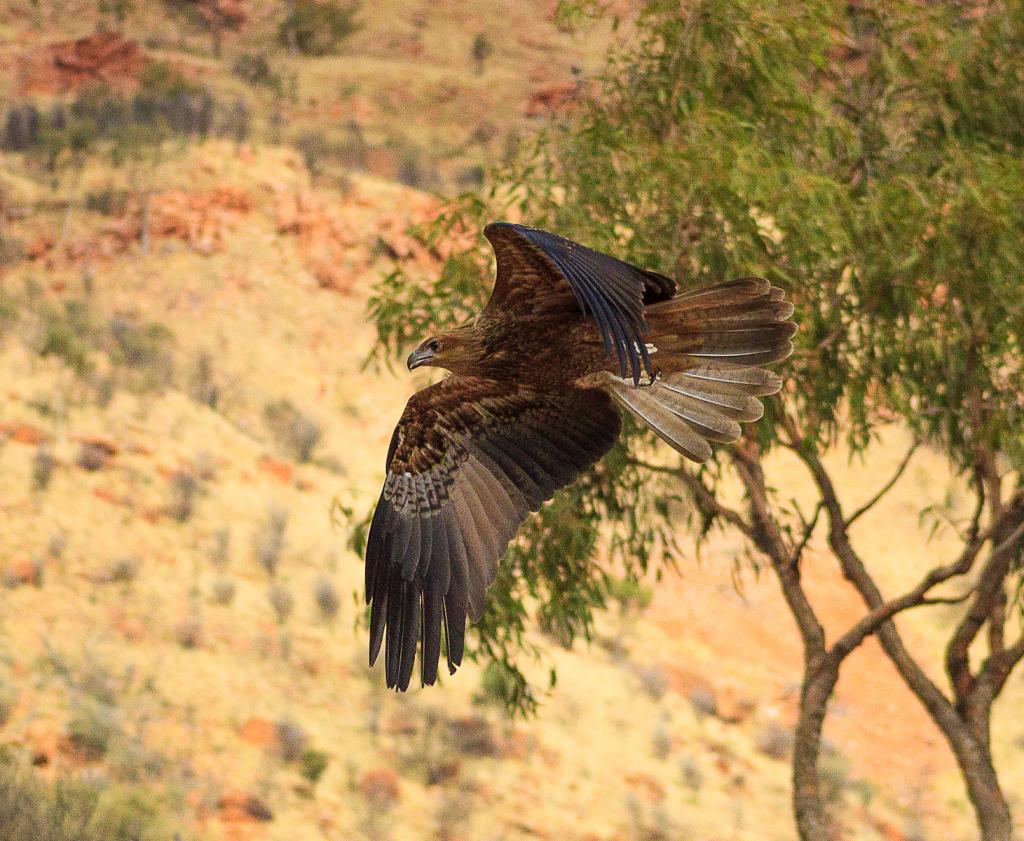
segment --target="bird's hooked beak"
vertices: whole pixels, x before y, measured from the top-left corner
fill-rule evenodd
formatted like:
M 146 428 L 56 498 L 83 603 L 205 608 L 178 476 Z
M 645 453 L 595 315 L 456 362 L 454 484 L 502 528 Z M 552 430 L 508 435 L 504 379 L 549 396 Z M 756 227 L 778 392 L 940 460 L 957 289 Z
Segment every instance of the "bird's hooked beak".
M 410 354 L 407 360 L 408 369 L 411 371 L 430 362 L 434 356 L 434 352 L 428 348 L 424 347 L 419 347 Z

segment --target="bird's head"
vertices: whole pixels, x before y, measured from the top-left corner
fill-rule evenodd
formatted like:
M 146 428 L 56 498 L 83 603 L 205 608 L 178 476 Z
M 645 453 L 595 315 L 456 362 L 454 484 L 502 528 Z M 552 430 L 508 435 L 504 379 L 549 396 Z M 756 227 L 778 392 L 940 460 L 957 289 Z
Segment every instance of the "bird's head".
M 443 368 L 455 373 L 468 373 L 480 358 L 480 343 L 466 326 L 452 331 L 438 334 L 422 342 L 409 356 L 407 362 L 409 370 L 424 366 L 431 366 Z

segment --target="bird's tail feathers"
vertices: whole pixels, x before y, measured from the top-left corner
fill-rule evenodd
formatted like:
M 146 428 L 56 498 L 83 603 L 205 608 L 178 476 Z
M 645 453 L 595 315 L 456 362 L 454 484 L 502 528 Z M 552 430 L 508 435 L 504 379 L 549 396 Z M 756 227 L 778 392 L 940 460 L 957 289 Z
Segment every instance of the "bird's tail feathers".
M 775 374 L 754 366 L 781 360 L 790 354 L 795 326 L 789 319 L 794 307 L 783 299 L 783 291 L 758 278 L 744 278 L 698 289 L 646 308 L 654 361 L 661 373 L 653 384 L 634 386 L 633 382 L 611 374 L 608 388 L 616 400 L 681 454 L 700 463 L 711 456 L 710 442 L 732 442 L 741 435 L 740 423 L 758 420 L 764 412 L 759 398 L 779 392 L 783 381 Z
M 791 338 L 797 327 L 789 319 L 793 312 L 793 305 L 784 299 L 784 292 L 761 278 L 742 278 L 697 289 L 645 309 L 652 343 L 656 349 L 655 362 L 662 371 L 668 373 L 684 369 L 694 360 L 722 360 L 738 365 L 761 365 L 785 359 L 792 351 Z

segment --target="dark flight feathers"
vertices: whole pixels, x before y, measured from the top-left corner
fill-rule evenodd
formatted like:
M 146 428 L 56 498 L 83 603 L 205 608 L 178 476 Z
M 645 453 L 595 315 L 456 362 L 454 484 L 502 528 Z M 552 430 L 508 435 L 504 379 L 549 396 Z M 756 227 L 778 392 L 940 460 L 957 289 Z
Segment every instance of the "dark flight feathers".
M 393 438 L 386 481 L 371 524 L 367 548 L 366 597 L 372 603 L 370 625 L 370 662 L 374 661 L 384 643 L 387 686 L 405 690 L 410 682 L 418 641 L 422 635 L 421 682 L 431 685 L 436 679 L 443 627 L 449 671 L 453 672 L 462 660 L 466 618 L 477 620 L 483 612 L 485 592 L 496 576 L 497 565 L 525 517 L 599 459 L 617 439 L 621 419 L 609 395 L 599 390 L 570 390 L 557 394 L 542 393 L 491 380 L 453 376 L 412 396 Z
M 676 293 L 676 283 L 668 277 L 636 267 L 549 232 L 504 222 L 486 225 L 484 233 L 496 253 L 497 273 L 494 291 L 488 306 L 531 311 L 536 314 L 548 311 L 563 312 L 571 294 L 585 314 L 591 314 L 599 326 L 606 353 L 617 357 L 622 378 L 631 377 L 637 384 L 644 371 L 653 379 L 655 370 L 644 340 L 648 330 L 644 312 L 645 305 L 669 299 Z M 558 277 L 567 281 L 564 285 L 557 282 Z

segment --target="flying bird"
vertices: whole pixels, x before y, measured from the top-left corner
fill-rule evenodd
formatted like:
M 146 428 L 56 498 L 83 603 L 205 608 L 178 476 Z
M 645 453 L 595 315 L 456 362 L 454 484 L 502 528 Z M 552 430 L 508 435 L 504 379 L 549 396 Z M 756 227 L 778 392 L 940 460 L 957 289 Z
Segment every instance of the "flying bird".
M 463 326 L 426 339 L 408 356 L 408 369 L 436 365 L 451 374 L 411 396 L 394 432 L 386 457 L 386 479 L 370 525 L 366 549 L 365 590 L 370 609 L 369 662 L 373 666 L 384 644 L 387 687 L 406 690 L 419 647 L 421 684 L 436 682 L 443 632 L 448 670 L 453 673 L 462 661 L 467 619 L 479 620 L 500 559 L 526 517 L 600 459 L 618 439 L 623 408 L 684 456 L 699 463 L 711 457 L 711 442 L 732 442 L 741 434 L 740 422 L 756 421 L 764 411 L 758 398 L 780 390 L 780 377 L 757 366 L 783 360 L 792 351 L 793 306 L 765 278 L 745 277 L 678 293 L 675 281 L 659 273 L 641 269 L 547 231 L 498 221 L 483 229 L 496 255 L 496 280 L 485 309 Z

